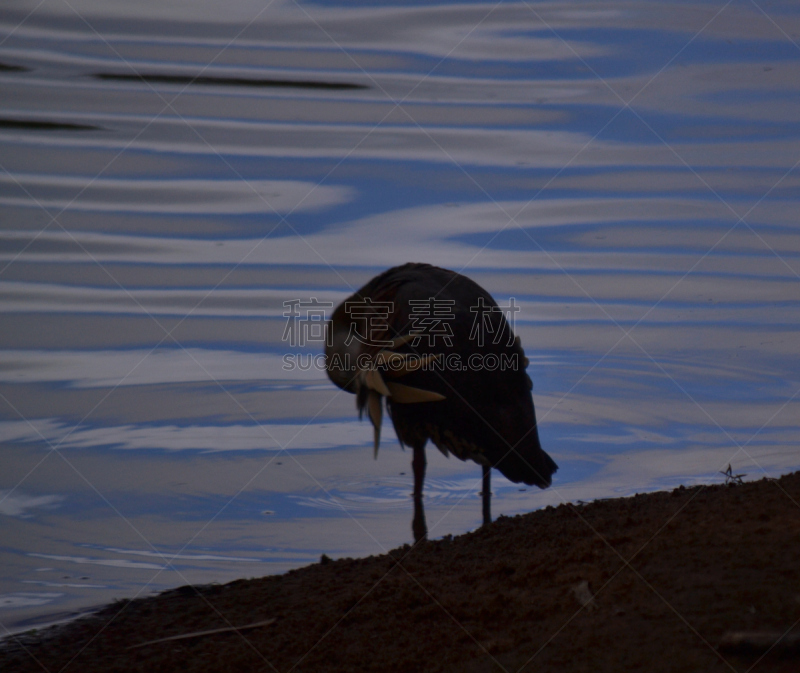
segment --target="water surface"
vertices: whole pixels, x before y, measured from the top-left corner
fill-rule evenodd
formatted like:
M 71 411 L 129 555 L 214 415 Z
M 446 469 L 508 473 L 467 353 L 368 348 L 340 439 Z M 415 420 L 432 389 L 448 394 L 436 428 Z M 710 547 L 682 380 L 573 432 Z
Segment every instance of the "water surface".
M 8 0 L 0 13 L 0 311 L 0 527 L 0 625 L 5 633 L 98 604 L 180 585 L 265 575 L 331 557 L 377 554 L 411 540 L 411 462 L 387 427 L 378 461 L 372 461 L 372 427 L 356 419 L 353 397 L 335 388 L 315 366 L 286 370 L 284 357 L 319 354 L 321 343 L 289 344 L 285 301 L 337 303 L 382 269 L 409 261 L 426 261 L 461 271 L 485 286 L 501 303 L 518 302 L 516 328 L 529 357 L 542 444 L 561 466 L 551 490 L 521 489 L 495 473 L 493 513 L 510 515 L 554 504 L 721 480 L 728 465 L 748 479 L 779 475 L 800 466 L 796 445 L 800 367 L 797 359 L 800 163 L 800 17 L 793 3 L 770 2 L 376 3 L 217 2 Z M 431 536 L 462 533 L 480 524 L 480 469 L 430 450 L 425 504 Z

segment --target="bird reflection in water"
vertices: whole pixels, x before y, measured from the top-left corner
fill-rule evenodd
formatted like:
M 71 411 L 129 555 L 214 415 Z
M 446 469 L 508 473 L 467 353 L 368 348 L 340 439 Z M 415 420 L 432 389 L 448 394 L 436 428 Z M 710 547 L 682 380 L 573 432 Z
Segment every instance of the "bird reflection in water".
M 490 471 L 494 467 L 513 482 L 547 488 L 558 466 L 540 446 L 526 358 L 505 314 L 515 307 L 500 307 L 485 289 L 461 274 L 429 265 L 410 263 L 381 273 L 337 307 L 327 325 L 326 362 L 328 376 L 339 387 L 355 395 L 360 416 L 366 411 L 374 427 L 374 454 L 377 459 L 384 404 L 401 445 L 413 448 L 414 500 L 413 532 L 416 542 L 428 536 L 422 499 L 426 466 L 425 445 L 429 439 L 446 457 L 451 453 L 461 460 L 471 459 L 483 467 L 482 501 L 484 526 L 490 522 Z

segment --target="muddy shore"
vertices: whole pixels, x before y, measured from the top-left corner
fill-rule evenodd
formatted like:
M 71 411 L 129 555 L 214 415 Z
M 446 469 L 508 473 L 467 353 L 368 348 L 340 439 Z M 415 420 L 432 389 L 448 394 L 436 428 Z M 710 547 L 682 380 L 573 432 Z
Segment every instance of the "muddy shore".
M 0 650 L 0 671 L 200 671 L 559 671 L 800 671 L 800 472 L 781 477 L 736 485 L 686 488 L 582 505 L 564 505 L 497 521 L 470 534 L 397 549 L 388 554 L 361 559 L 327 560 L 283 575 L 210 586 L 180 588 L 150 598 L 116 602 L 95 615 L 65 625 L 8 639 Z

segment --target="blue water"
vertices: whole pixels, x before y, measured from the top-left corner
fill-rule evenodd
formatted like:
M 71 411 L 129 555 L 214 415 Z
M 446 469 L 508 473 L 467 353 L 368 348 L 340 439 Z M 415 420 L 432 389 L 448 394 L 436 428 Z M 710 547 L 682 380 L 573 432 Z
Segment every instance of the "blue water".
M 372 426 L 357 419 L 352 397 L 334 387 L 317 367 L 284 370 L 284 355 L 311 357 L 321 352 L 320 340 L 289 344 L 284 302 L 317 300 L 330 307 L 388 266 L 420 260 L 459 270 L 487 288 L 500 302 L 517 302 L 516 330 L 527 352 L 543 446 L 561 465 L 551 490 L 523 489 L 494 474 L 493 513 L 510 515 L 556 504 L 722 480 L 727 465 L 750 480 L 798 469 L 796 444 L 800 366 L 797 358 L 800 124 L 800 16 L 792 3 L 711 2 L 461 3 L 227 2 L 125 1 L 8 0 L 0 10 L 0 384 L 0 635 L 109 602 L 184 584 L 218 582 L 285 571 L 320 559 L 381 553 L 411 540 L 410 457 L 385 427 L 379 459 L 372 460 Z M 431 537 L 462 533 L 480 525 L 480 469 L 430 450 L 425 505 Z M 236 78 L 361 85 L 350 89 L 242 85 Z M 136 73 L 190 78 L 171 82 L 105 78 Z M 194 76 L 215 77 L 215 83 L 190 83 Z

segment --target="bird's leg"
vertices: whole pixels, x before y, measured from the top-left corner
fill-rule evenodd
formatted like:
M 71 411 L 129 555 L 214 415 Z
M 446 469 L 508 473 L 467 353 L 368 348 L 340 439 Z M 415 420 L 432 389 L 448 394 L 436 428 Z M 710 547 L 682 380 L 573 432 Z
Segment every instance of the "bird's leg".
M 412 523 L 412 529 L 414 536 L 415 542 L 419 542 L 427 537 L 427 528 L 422 499 L 422 495 L 426 466 L 426 458 L 424 444 L 418 445 L 414 445 L 413 452 L 412 466 L 414 477 L 414 489 L 413 493 L 414 503 L 414 517 Z
M 483 512 L 483 525 L 487 525 L 491 523 L 491 511 L 490 507 L 491 493 L 490 488 L 491 466 L 482 465 L 483 473 L 482 498 Z
M 414 517 L 412 523 L 412 529 L 415 543 L 427 539 L 427 527 L 423 504 L 421 496 L 414 496 Z
M 421 497 L 422 495 L 424 481 L 426 468 L 426 456 L 424 446 L 424 445 L 414 445 L 413 452 L 412 466 L 414 477 L 414 497 Z

